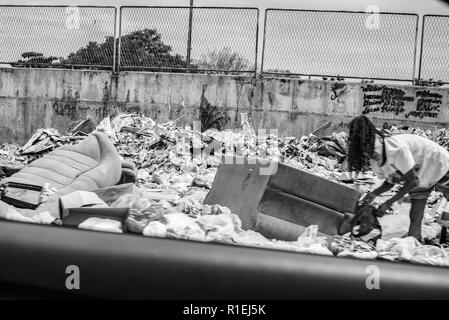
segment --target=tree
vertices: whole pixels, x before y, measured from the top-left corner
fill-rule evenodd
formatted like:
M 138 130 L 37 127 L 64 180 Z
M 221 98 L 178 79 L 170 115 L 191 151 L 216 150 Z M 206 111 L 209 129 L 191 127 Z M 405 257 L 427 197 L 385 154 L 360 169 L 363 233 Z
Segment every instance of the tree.
M 220 50 L 215 50 L 210 52 L 202 57 L 197 63 L 198 67 L 201 69 L 209 70 L 230 71 L 250 71 L 254 70 L 254 64 L 253 64 L 240 54 L 237 52 L 232 51 L 231 47 L 226 47 Z
M 114 37 L 108 35 L 105 42 L 100 44 L 96 42 L 90 41 L 86 46 L 81 48 L 74 53 L 70 53 L 67 58 L 62 61 L 63 64 L 82 65 L 113 65 L 113 59 Z
M 35 57 L 42 57 L 43 55 L 42 53 L 32 52 L 26 52 L 21 55 L 22 58 L 27 59 Z
M 44 54 L 36 52 L 26 52 L 21 54 L 22 59 L 20 59 L 15 63 L 12 65 L 17 66 L 28 66 L 35 67 L 33 66 L 52 65 L 58 58 L 54 56 L 47 57 Z
M 154 68 L 183 69 L 189 67 L 195 67 L 188 64 L 183 57 L 178 54 L 173 54 L 171 46 L 163 43 L 161 35 L 154 29 L 143 29 L 131 33 L 127 35 L 121 36 L 120 42 L 121 65 L 125 67 L 138 67 Z M 96 42 L 89 42 L 86 46 L 71 54 L 62 63 L 67 64 L 112 65 L 113 59 L 114 37 L 108 36 L 104 42 L 99 44 Z

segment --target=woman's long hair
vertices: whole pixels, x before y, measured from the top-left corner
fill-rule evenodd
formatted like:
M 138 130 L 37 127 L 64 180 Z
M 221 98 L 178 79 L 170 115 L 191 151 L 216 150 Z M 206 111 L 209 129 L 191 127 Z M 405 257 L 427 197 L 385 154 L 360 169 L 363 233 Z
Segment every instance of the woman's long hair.
M 381 132 L 379 132 L 371 121 L 367 117 L 362 115 L 355 118 L 349 123 L 349 137 L 348 156 L 349 172 L 360 172 L 369 168 L 369 159 L 373 157 L 375 145 L 375 139 L 376 133 L 383 136 Z

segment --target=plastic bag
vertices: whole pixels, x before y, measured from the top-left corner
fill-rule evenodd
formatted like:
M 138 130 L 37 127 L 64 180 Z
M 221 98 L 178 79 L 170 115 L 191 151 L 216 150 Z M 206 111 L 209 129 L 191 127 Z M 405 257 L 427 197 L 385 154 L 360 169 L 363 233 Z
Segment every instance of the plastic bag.
M 109 116 L 103 119 L 96 128 L 96 131 L 105 133 L 105 134 L 109 136 L 109 137 L 113 142 L 117 142 L 118 141 L 115 130 L 114 129 L 111 123 Z
M 165 238 L 167 235 L 167 226 L 158 221 L 152 221 L 148 223 L 148 224 L 143 230 L 143 235 L 148 236 L 158 237 Z
M 407 237 L 405 238 L 393 238 L 390 240 L 384 241 L 386 240 L 379 239 L 376 244 L 376 250 L 379 254 L 379 257 L 389 260 L 402 260 L 409 261 L 412 259 L 414 247 L 415 248 L 421 244 L 413 237 Z
M 182 213 L 165 214 L 161 222 L 166 225 L 167 229 L 167 237 L 172 237 L 172 238 L 192 240 L 199 241 L 206 241 L 205 232 L 196 222 L 195 220 L 186 215 Z
M 108 219 L 104 219 L 96 217 L 91 217 L 82 222 L 78 227 L 79 229 L 83 229 L 99 231 L 108 232 L 118 233 L 122 233 L 123 232 L 121 228 L 121 222 L 116 220 Z
M 229 243 L 233 242 L 232 238 L 239 232 L 241 231 L 240 227 L 241 223 L 239 218 L 237 216 L 228 214 L 219 214 L 217 215 L 205 215 L 199 216 L 196 220 L 197 222 L 206 233 L 206 239 L 209 241 L 216 241 Z
M 318 236 L 318 225 L 309 225 L 305 230 L 298 238 L 295 244 L 299 250 L 297 251 L 312 253 L 317 254 L 332 255 L 332 253 L 327 247 L 327 242 L 325 238 Z

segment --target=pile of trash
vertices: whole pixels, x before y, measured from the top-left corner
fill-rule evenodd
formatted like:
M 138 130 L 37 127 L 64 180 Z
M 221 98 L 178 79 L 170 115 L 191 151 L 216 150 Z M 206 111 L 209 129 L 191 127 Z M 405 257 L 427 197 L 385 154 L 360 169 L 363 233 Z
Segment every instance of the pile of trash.
M 306 136 L 281 138 L 272 134 L 256 135 L 242 113 L 242 130 L 238 131 L 210 129 L 204 132 L 189 126 L 183 128 L 177 127 L 177 120 L 158 123 L 142 114 L 132 113 L 124 113 L 116 115 L 112 120 L 108 116 L 94 129 L 108 134 L 114 142 L 117 150 L 122 157 L 133 161 L 139 169 L 144 169 L 141 175 L 151 174 L 162 169 L 171 172 L 197 171 L 206 167 L 218 167 L 222 154 L 276 159 L 291 166 L 308 171 L 336 181 L 339 173 L 345 172 L 344 161 L 346 157 L 348 137 L 345 132 L 335 133 L 329 136 L 319 137 L 312 134 Z M 62 145 L 75 143 L 90 133 L 72 129 L 64 134 L 59 133 L 55 128 L 37 130 L 25 145 L 19 146 L 12 144 L 2 145 L 0 151 L 0 166 L 5 165 L 19 168 Z M 417 134 L 437 141 L 440 145 L 449 148 L 449 133 L 444 128 L 434 131 L 404 126 L 400 127 L 392 126 L 385 130 L 392 134 L 405 133 Z M 188 164 L 183 163 L 189 158 Z M 86 123 L 85 119 L 80 123 Z
M 440 145 L 444 147 L 449 150 L 449 133 L 447 130 L 443 129 L 439 129 L 436 133 L 436 142 Z
M 28 141 L 19 151 L 23 155 L 42 155 L 60 146 L 68 144 L 72 144 L 85 137 L 83 137 L 72 135 L 62 135 L 55 129 L 52 128 L 48 129 L 38 129 Z
M 422 244 L 413 237 L 397 238 L 392 238 L 388 240 L 378 239 L 374 245 L 360 241 L 356 239 L 351 239 L 351 235 L 347 234 L 342 236 L 335 236 L 329 245 L 329 249 L 334 255 L 342 257 L 352 257 L 362 259 L 377 259 L 398 262 L 405 262 L 438 266 L 449 267 L 449 247 L 441 246 Z
M 341 236 L 335 236 L 329 244 L 329 248 L 334 255 L 344 257 L 354 257 L 364 259 L 374 259 L 378 256 L 374 246 L 368 243 L 355 239 L 354 240 L 349 233 Z
M 91 128 L 109 135 L 123 160 L 131 160 L 138 170 L 136 184 L 141 192 L 139 196 L 132 194 L 124 195 L 109 206 L 113 208 L 131 208 L 125 223 L 121 230 L 113 220 L 110 224 L 112 232 L 132 232 L 146 236 L 163 237 L 201 241 L 215 241 L 238 245 L 259 246 L 276 249 L 340 256 L 349 256 L 367 259 L 384 259 L 424 263 L 449 266 L 448 249 L 423 245 L 399 238 L 378 241 L 376 246 L 345 235 L 328 239 L 318 236 L 318 226 L 309 226 L 297 240 L 289 242 L 269 239 L 254 231 L 242 229 L 239 217 L 227 208 L 216 205 L 210 206 L 203 203 L 224 155 L 275 159 L 288 165 L 334 181 L 356 181 L 344 177 L 348 135 L 343 132 L 324 137 L 310 136 L 281 138 L 273 134 L 257 135 L 249 124 L 246 116 L 242 116 L 242 131 L 221 131 L 210 129 L 203 132 L 193 127 L 177 127 L 177 120 L 158 123 L 145 115 L 133 114 L 118 114 L 113 118 L 106 117 L 98 126 Z M 80 130 L 81 124 L 63 135 L 54 129 L 38 129 L 24 146 L 9 144 L 0 147 L 0 171 L 2 166 L 19 169 L 61 145 L 74 144 L 91 132 Z M 390 133 L 409 133 L 421 135 L 434 139 L 443 146 L 449 147 L 449 134 L 443 129 L 433 132 L 416 128 L 403 128 L 390 127 Z M 82 228 L 108 230 L 108 226 L 94 220 Z M 369 173 L 356 182 L 372 186 L 373 175 Z M 434 192 L 428 202 L 430 209 L 442 196 Z M 24 221 L 18 212 L 12 211 L 4 218 Z M 48 216 L 39 216 L 33 223 L 49 223 Z M 429 225 L 427 232 L 436 237 L 441 229 L 437 230 Z M 427 220 L 433 223 L 436 217 L 427 215 Z
M 15 168 L 20 169 L 49 152 L 60 146 L 70 144 L 74 144 L 85 138 L 86 134 L 60 134 L 55 128 L 49 128 L 47 129 L 38 129 L 27 142 L 27 143 L 22 146 L 14 144 L 6 144 L 0 145 L 0 166 Z
M 241 219 L 227 208 L 219 205 L 205 205 L 197 201 L 182 199 L 167 201 L 163 199 L 150 199 L 144 192 L 142 195 L 128 194 L 121 197 L 111 204 L 112 208 L 130 207 L 130 213 L 126 221 L 126 229 L 131 232 L 141 234 L 145 236 L 180 239 L 207 242 L 217 242 L 238 245 L 242 245 L 320 254 L 333 255 L 327 248 L 325 239 L 318 236 L 318 226 L 311 226 L 295 241 L 283 241 L 268 239 L 259 233 L 251 230 L 243 230 L 241 226 Z M 192 206 L 197 209 L 193 214 Z
M 151 183 L 151 176 L 155 174 L 160 176 L 162 171 L 169 176 L 186 172 L 202 173 L 209 168 L 217 168 L 221 162 L 221 155 L 231 155 L 275 159 L 295 167 L 309 171 L 330 179 L 336 179 L 339 173 L 344 171 L 340 161 L 345 158 L 347 135 L 343 132 L 327 137 L 319 138 L 313 135 L 298 138 L 294 137 L 281 138 L 271 134 L 257 136 L 247 123 L 242 123 L 244 127 L 242 131 L 219 131 L 215 129 L 210 129 L 204 132 L 197 131 L 190 127 L 179 128 L 176 121 L 169 121 L 165 123 L 157 123 L 150 118 L 140 114 L 119 114 L 111 120 L 108 116 L 94 129 L 108 134 L 114 143 L 118 152 L 124 159 L 128 159 L 134 162 L 139 170 L 139 183 Z M 11 166 L 20 168 L 62 145 L 75 143 L 79 140 L 84 138 L 86 134 L 78 131 L 61 134 L 55 129 L 38 129 L 25 145 L 21 147 L 14 145 L 4 145 L 0 154 L 0 166 Z
M 27 165 L 30 161 L 27 156 L 20 154 L 21 146 L 14 144 L 5 144 L 0 146 L 0 166 L 15 168 L 19 169 Z
M 130 207 L 130 212 L 122 229 L 117 226 L 117 221 L 105 219 L 104 221 L 90 220 L 78 226 L 80 228 L 116 232 L 132 232 L 150 236 L 159 236 L 202 241 L 216 241 L 249 246 L 261 246 L 270 248 L 331 255 L 325 240 L 317 235 L 318 231 L 316 226 L 312 226 L 297 241 L 289 242 L 268 239 L 256 232 L 249 230 L 242 230 L 240 218 L 225 207 L 204 205 L 203 201 L 212 185 L 218 167 L 222 161 L 223 155 L 276 159 L 327 177 L 338 175 L 334 172 L 340 169 L 338 162 L 341 158 L 333 157 L 334 150 L 340 157 L 344 152 L 344 147 L 336 145 L 345 139 L 344 134 L 322 140 L 312 135 L 308 137 L 283 139 L 271 134 L 257 136 L 244 115 L 242 119 L 243 130 L 237 132 L 212 129 L 202 132 L 188 126 L 183 128 L 177 127 L 177 121 L 158 123 L 141 114 L 120 114 L 111 119 L 107 117 L 97 126 L 91 129 L 107 134 L 113 142 L 117 151 L 123 160 L 131 160 L 138 168 L 136 185 L 143 194 L 138 198 L 128 193 L 109 206 L 113 208 Z M 0 166 L 11 166 L 19 169 L 62 145 L 74 144 L 91 132 L 80 130 L 81 124 L 63 135 L 54 129 L 38 129 L 24 146 L 9 145 L 1 150 Z M 32 218 L 23 215 L 11 207 L 3 218 L 28 222 L 50 224 L 55 222 L 47 216 L 36 215 Z

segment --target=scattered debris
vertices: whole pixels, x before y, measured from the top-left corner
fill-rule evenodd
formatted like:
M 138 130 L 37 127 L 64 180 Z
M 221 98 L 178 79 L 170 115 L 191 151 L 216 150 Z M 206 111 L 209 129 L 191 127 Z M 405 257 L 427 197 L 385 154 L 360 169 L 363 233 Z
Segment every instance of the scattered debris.
M 271 248 L 329 255 L 348 256 L 366 259 L 383 259 L 449 266 L 449 249 L 437 246 L 421 245 L 408 238 L 379 239 L 376 246 L 353 237 L 349 234 L 328 239 L 320 237 L 316 226 L 309 226 L 297 240 L 289 242 L 269 239 L 254 231 L 241 229 L 241 219 L 227 208 L 217 205 L 204 205 L 203 201 L 212 184 L 223 154 L 271 159 L 275 158 L 284 163 L 328 179 L 352 185 L 360 189 L 371 189 L 376 180 L 371 172 L 356 178 L 346 172 L 344 160 L 347 154 L 347 134 L 343 132 L 320 138 L 312 134 L 307 136 L 282 138 L 270 133 L 259 137 L 251 127 L 246 113 L 241 115 L 243 131 L 220 131 L 224 125 L 223 118 L 215 119 L 205 113 L 202 128 L 178 127 L 176 120 L 158 124 L 150 118 L 136 113 L 128 114 L 123 113 L 111 118 L 106 118 L 94 129 L 90 119 L 84 119 L 65 135 L 54 129 L 38 129 L 24 146 L 5 144 L 0 147 L 0 180 L 12 170 L 18 170 L 36 159 L 62 145 L 73 144 L 93 130 L 103 131 L 111 137 L 119 154 L 123 159 L 132 161 L 136 166 L 136 183 L 140 192 L 126 193 L 110 204 L 110 208 L 130 208 L 126 223 L 126 231 L 156 237 L 168 237 L 204 241 L 216 241 L 237 245 L 260 246 Z M 441 226 L 437 223 L 442 210 L 434 209 L 442 197 L 440 193 L 433 192 L 429 198 L 423 225 L 423 238 L 436 239 L 441 232 Z M 443 146 L 449 149 L 449 132 L 444 129 L 433 131 L 416 128 L 391 126 L 387 129 L 391 134 L 412 133 L 433 139 Z M 52 223 L 45 215 L 29 218 L 12 209 L 6 212 L 0 212 L 0 217 L 35 223 Z M 114 224 L 99 220 L 91 220 L 82 227 L 121 232 Z M 43 201 L 58 190 L 49 185 L 44 187 Z M 210 105 L 204 100 L 204 113 Z

